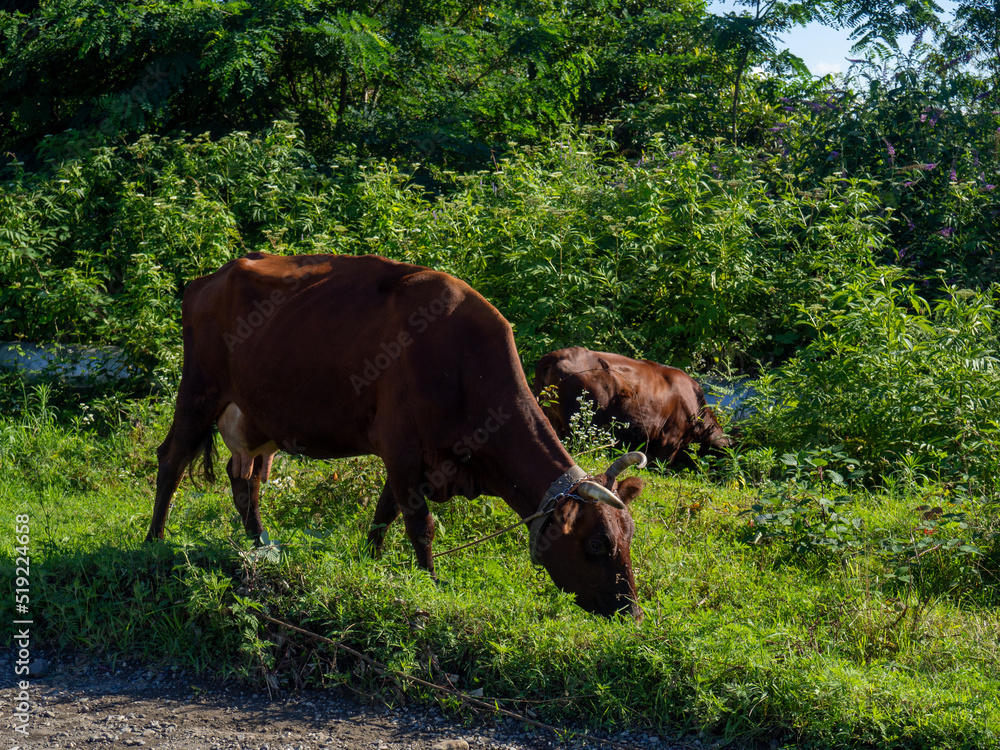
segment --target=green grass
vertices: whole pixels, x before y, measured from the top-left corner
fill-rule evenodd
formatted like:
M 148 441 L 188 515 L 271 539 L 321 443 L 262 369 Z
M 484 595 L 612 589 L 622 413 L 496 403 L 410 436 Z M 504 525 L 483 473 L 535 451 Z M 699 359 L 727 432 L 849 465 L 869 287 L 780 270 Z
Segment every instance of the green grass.
M 33 636 L 53 648 L 94 650 L 108 657 L 164 661 L 214 673 L 294 686 L 349 684 L 398 701 L 401 689 L 333 650 L 256 620 L 253 607 L 357 648 L 397 670 L 433 680 L 457 674 L 459 689 L 481 689 L 515 710 L 530 708 L 544 720 L 618 728 L 626 724 L 668 731 L 701 729 L 720 738 L 755 738 L 800 747 L 987 748 L 1000 746 L 1000 615 L 996 578 L 996 510 L 963 500 L 963 526 L 942 523 L 931 530 L 943 540 L 939 548 L 925 547 L 903 578 L 885 539 L 922 541 L 919 510 L 929 497 L 955 499 L 954 489 L 917 485 L 884 493 L 856 490 L 846 511 L 862 529 L 848 544 L 795 549 L 793 535 L 764 544 L 747 544 L 755 514 L 743 512 L 776 490 L 643 472 L 648 485 L 634 508 L 637 529 L 633 553 L 645 622 L 593 618 L 580 610 L 529 562 L 524 529 L 438 561 L 439 585 L 415 568 L 401 524 L 390 530 L 383 559 L 372 561 L 359 553 L 383 476 L 375 459 L 316 462 L 279 458 L 263 500 L 265 525 L 284 551 L 276 561 L 252 556 L 222 482 L 207 488 L 186 479 L 173 504 L 166 544 L 142 544 L 152 504 L 155 446 L 166 430 L 169 409 L 148 401 L 126 405 L 104 404 L 93 424 L 62 417 L 41 403 L 19 418 L 0 421 L 0 529 L 0 567 L 14 572 L 14 515 L 30 514 Z M 438 551 L 495 530 L 515 517 L 499 499 L 457 500 L 438 510 Z M 973 555 L 946 549 L 945 539 L 965 536 L 984 554 Z M 405 687 L 410 699 L 432 699 L 424 689 Z M 13 620 L 13 601 L 3 601 L 2 616 Z M 801 501 L 809 488 L 792 488 Z

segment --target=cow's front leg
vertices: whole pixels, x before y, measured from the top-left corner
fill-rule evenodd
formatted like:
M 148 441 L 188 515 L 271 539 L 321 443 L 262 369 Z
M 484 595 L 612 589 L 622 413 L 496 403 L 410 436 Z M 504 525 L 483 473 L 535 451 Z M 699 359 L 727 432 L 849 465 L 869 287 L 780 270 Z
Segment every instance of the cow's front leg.
M 420 505 L 411 509 L 405 507 L 402 509 L 406 530 L 414 549 L 417 563 L 420 567 L 425 569 L 434 577 L 432 546 L 434 534 L 434 520 L 424 500 Z
M 385 537 L 389 526 L 400 514 L 400 509 L 388 481 L 384 486 L 378 501 L 367 537 L 366 548 L 370 555 L 376 558 L 380 557 Z
M 434 534 L 434 521 L 427 505 L 426 499 L 416 491 L 411 490 L 405 494 L 394 486 L 393 491 L 397 498 L 406 498 L 397 502 L 403 517 L 407 534 L 413 546 L 418 566 L 425 569 L 434 577 L 432 546 Z

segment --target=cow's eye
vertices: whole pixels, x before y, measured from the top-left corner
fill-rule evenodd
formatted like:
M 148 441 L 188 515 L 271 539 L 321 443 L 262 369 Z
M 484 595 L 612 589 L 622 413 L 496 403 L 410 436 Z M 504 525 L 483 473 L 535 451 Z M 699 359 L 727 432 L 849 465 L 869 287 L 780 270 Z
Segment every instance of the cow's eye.
M 607 554 L 609 550 L 609 545 L 605 539 L 590 539 L 587 543 L 587 553 L 593 556 L 602 556 Z

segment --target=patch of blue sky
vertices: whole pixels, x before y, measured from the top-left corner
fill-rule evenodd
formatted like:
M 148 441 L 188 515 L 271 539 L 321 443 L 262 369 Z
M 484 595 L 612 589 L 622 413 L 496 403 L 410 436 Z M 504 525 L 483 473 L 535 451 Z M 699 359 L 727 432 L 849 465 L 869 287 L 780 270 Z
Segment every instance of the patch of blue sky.
M 815 22 L 802 27 L 796 27 L 782 35 L 778 44 L 779 49 L 787 49 L 803 60 L 813 75 L 820 76 L 845 73 L 850 66 L 849 59 L 857 59 L 864 56 L 851 52 L 853 42 L 848 38 L 849 30 L 838 30 Z M 752 8 L 738 3 L 733 0 L 709 0 L 708 11 L 719 16 L 729 12 L 753 12 Z M 945 12 L 945 18 L 949 18 L 955 3 L 947 0 L 937 0 Z M 908 50 L 913 41 L 913 37 L 901 37 L 898 44 L 903 51 Z

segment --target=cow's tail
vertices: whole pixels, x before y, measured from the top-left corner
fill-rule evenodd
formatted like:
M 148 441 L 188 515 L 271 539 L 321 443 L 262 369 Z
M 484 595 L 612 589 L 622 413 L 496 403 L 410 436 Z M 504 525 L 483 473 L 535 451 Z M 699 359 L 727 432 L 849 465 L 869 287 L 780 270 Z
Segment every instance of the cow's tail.
M 214 426 L 206 432 L 196 448 L 196 453 L 200 453 L 202 458 L 202 474 L 207 484 L 212 484 L 216 481 L 215 468 L 215 461 L 217 454 L 215 439 L 216 429 Z M 194 461 L 188 467 L 190 479 L 195 482 L 193 469 Z

